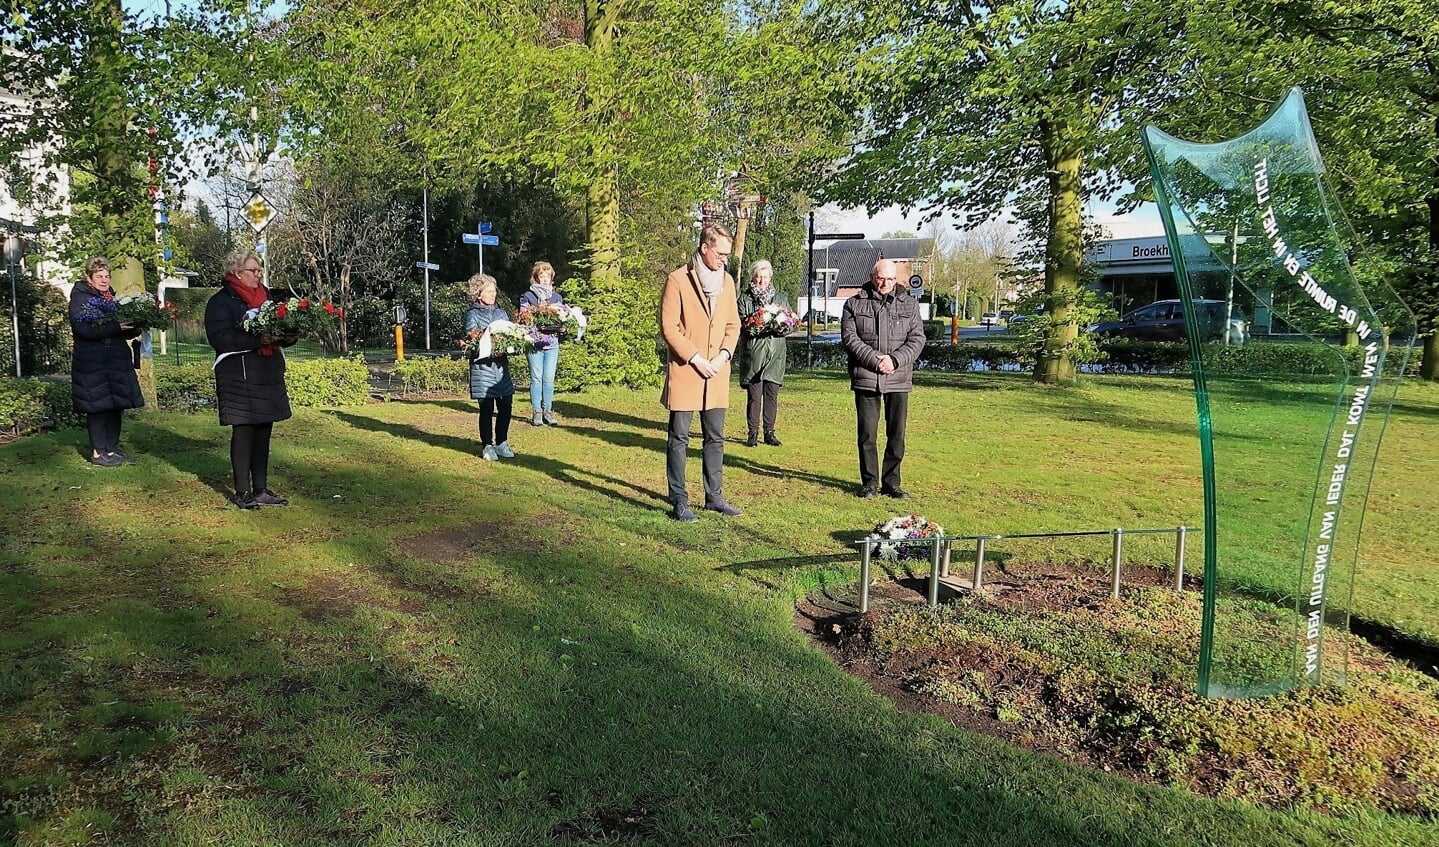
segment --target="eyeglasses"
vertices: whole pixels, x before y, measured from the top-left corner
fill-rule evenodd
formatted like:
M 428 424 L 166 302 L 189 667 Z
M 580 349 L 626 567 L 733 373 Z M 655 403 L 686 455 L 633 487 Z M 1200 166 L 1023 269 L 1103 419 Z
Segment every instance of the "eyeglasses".
M 262 269 L 257 267 L 247 267 L 239 269 L 241 273 L 250 273 L 258 275 L 262 273 Z

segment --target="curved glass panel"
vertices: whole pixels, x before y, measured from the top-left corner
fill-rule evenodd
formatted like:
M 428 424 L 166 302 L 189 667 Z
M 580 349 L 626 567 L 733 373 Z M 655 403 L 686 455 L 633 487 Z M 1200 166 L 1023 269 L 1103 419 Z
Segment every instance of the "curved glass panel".
M 1363 253 L 1331 192 L 1300 92 L 1294 88 L 1261 125 L 1236 139 L 1210 144 L 1189 143 L 1147 126 L 1144 139 L 1183 303 L 1198 415 L 1205 502 L 1205 608 L 1197 687 L 1202 696 L 1258 696 L 1305 684 L 1344 681 L 1348 659 L 1341 639 L 1325 640 L 1326 625 L 1346 628 L 1360 529 L 1382 429 L 1415 337 L 1414 318 L 1384 279 L 1355 272 L 1349 260 Z

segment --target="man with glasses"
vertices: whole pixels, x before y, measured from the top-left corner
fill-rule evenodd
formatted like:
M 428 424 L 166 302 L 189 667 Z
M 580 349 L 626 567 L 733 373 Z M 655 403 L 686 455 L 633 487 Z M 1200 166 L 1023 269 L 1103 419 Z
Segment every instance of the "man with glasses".
M 841 325 L 841 341 L 846 350 L 857 413 L 857 441 L 861 482 L 858 497 L 869 498 L 881 493 L 895 499 L 908 499 L 909 495 L 902 487 L 900 467 L 904 455 L 908 399 L 912 386 L 912 366 L 924 349 L 925 333 L 917 302 L 898 285 L 898 268 L 893 261 L 881 259 L 873 266 L 870 283 L 845 303 Z M 885 419 L 886 441 L 882 473 L 877 453 L 877 425 L 882 404 Z
M 739 338 L 740 323 L 735 282 L 724 269 L 732 249 L 732 235 L 721 226 L 706 226 L 701 233 L 701 244 L 689 263 L 668 274 L 663 291 L 660 317 L 661 329 L 669 352 L 661 401 L 669 413 L 666 468 L 671 517 L 682 522 L 697 522 L 686 491 L 685 466 L 690 430 L 695 412 L 700 415 L 703 442 L 702 465 L 706 509 L 731 518 L 743 514 L 724 499 L 722 492 L 723 436 L 725 414 L 729 401 L 731 360 Z

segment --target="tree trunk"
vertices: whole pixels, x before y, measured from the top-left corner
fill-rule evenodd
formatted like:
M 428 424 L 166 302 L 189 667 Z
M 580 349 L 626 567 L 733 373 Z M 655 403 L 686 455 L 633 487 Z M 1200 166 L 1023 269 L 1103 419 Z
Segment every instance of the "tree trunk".
M 1439 270 L 1439 156 L 1432 160 L 1430 191 L 1427 200 L 1429 216 L 1427 261 L 1421 264 L 1419 273 L 1430 276 L 1415 286 L 1415 290 L 1432 297 L 1439 287 L 1433 277 Z M 1432 323 L 1433 311 L 1439 304 L 1423 303 L 1417 310 L 1420 314 L 1418 330 L 1430 332 L 1425 338 L 1419 374 L 1422 379 L 1431 381 L 1439 380 L 1439 328 Z M 1433 128 L 1434 137 L 1439 138 L 1439 116 L 1436 116 Z M 1425 326 L 1424 316 L 1430 317 L 1429 326 Z
M 603 113 L 614 94 L 614 82 L 610 73 L 620 5 L 619 0 L 585 0 L 585 45 L 598 59 L 591 65 L 599 71 L 587 78 L 586 110 L 590 112 L 592 170 L 585 206 L 587 249 L 590 255 L 590 274 L 592 291 L 597 297 L 596 307 L 603 305 L 605 293 L 617 292 L 621 282 L 619 237 L 620 233 L 619 174 L 607 133 L 601 131 L 608 120 Z
M 137 163 L 129 157 L 126 140 L 132 117 L 121 79 L 126 58 L 122 53 L 123 10 L 120 0 L 93 0 L 92 9 L 96 20 L 105 20 L 109 25 L 95 30 L 90 45 L 90 56 L 96 75 L 115 77 L 90 104 L 94 130 L 99 139 L 95 163 L 95 177 L 99 187 L 101 218 L 110 244 L 126 244 L 127 223 L 135 219 L 141 206 L 149 207 L 134 174 Z M 127 255 L 112 255 L 110 259 L 112 271 L 112 284 L 117 297 L 145 292 L 143 264 L 139 258 Z M 158 406 L 152 357 L 141 358 L 138 377 L 146 409 L 155 410 Z
M 1069 317 L 1070 306 L 1079 290 L 1082 253 L 1082 156 L 1078 148 L 1066 145 L 1061 129 L 1046 123 L 1041 128 L 1048 165 L 1049 211 L 1045 266 L 1046 308 L 1053 317 L 1052 330 L 1037 358 L 1034 376 L 1036 382 L 1047 383 L 1071 382 L 1076 378 L 1075 364 L 1068 352 L 1080 329 Z

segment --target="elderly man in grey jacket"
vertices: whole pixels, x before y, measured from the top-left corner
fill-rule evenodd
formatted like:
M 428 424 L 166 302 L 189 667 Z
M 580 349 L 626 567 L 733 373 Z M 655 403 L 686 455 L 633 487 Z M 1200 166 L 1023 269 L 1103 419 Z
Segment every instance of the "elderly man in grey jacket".
M 857 438 L 861 483 L 858 497 L 869 498 L 881 493 L 896 499 L 907 499 L 909 495 L 901 486 L 901 464 L 904 454 L 909 392 L 913 389 L 912 366 L 924 349 L 925 335 L 918 303 L 898 286 L 898 268 L 893 261 L 881 259 L 873 266 L 870 283 L 845 303 L 841 326 L 841 340 L 847 352 L 857 415 Z M 886 441 L 882 474 L 877 453 L 877 427 L 882 404 L 885 419 Z

